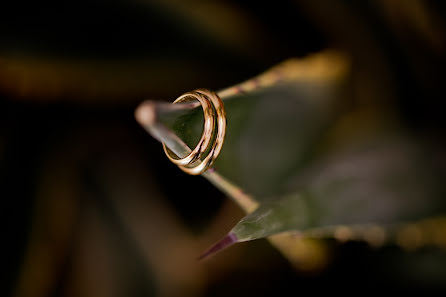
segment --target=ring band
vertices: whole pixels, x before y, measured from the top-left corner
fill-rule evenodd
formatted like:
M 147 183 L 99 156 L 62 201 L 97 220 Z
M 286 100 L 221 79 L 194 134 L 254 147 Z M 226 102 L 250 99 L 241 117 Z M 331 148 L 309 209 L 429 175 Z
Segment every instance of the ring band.
M 172 104 L 191 101 L 195 99 L 199 101 L 202 107 L 204 115 L 204 122 L 203 133 L 196 147 L 190 154 L 185 157 L 180 159 L 163 143 L 163 148 L 166 155 L 170 161 L 179 166 L 189 165 L 193 163 L 200 158 L 201 154 L 205 152 L 209 145 L 211 139 L 215 124 L 215 113 L 211 104 L 211 102 L 207 97 L 203 96 L 199 93 L 195 92 L 190 92 L 184 94 L 176 99 Z
M 226 114 L 223 102 L 216 93 L 205 89 L 198 89 L 193 92 L 187 93 L 181 96 L 172 103 L 182 102 L 196 99 L 202 104 L 204 115 L 204 125 L 202 137 L 194 150 L 187 156 L 181 159 L 174 155 L 172 151 L 167 148 L 163 142 L 164 151 L 169 159 L 185 172 L 191 175 L 198 175 L 206 171 L 213 164 L 220 153 L 223 145 L 226 132 L 226 123 L 227 125 Z M 211 141 L 215 134 L 210 150 L 206 156 L 202 161 L 200 158 L 203 153 L 206 152 Z M 215 127 L 215 122 L 217 123 L 217 127 Z M 215 128 L 218 130 L 214 133 Z M 208 105 L 212 105 L 210 109 Z

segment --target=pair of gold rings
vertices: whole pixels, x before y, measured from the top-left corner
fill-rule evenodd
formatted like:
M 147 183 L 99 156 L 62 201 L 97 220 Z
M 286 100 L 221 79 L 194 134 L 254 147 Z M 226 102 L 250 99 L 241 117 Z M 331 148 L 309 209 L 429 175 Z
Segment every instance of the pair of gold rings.
M 197 90 L 183 94 L 174 101 L 173 104 L 183 102 L 198 100 L 202 107 L 204 115 L 204 121 L 203 132 L 197 145 L 188 155 L 183 158 L 179 158 L 163 143 L 164 152 L 171 162 L 177 165 L 180 169 L 189 174 L 194 175 L 198 175 L 206 171 L 214 162 L 218 156 L 222 148 L 226 131 L 226 115 L 223 103 L 222 101 L 216 93 L 205 89 L 197 89 Z M 201 160 L 201 155 L 207 151 L 208 151 L 207 155 Z

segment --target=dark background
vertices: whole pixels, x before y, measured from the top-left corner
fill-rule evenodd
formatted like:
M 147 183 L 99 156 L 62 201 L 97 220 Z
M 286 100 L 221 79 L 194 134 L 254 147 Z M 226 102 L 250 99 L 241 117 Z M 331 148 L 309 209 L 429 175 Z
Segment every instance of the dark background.
M 418 133 L 444 147 L 445 124 L 444 107 L 445 50 L 446 44 L 444 6 L 441 1 L 330 1 L 314 3 L 310 1 L 278 1 L 264 4 L 260 1 L 171 1 L 162 2 L 140 1 L 18 1 L 0 4 L 0 141 L 2 218 L 5 218 L 2 261 L 5 276 L 1 294 L 7 296 L 152 296 L 163 295 L 161 287 L 171 287 L 164 295 L 185 296 L 226 296 L 292 294 L 325 290 L 362 292 L 379 291 L 383 288 L 399 291 L 444 291 L 446 285 L 428 273 L 406 268 L 406 258 L 426 259 L 435 267 L 435 253 L 445 254 L 440 251 L 422 250 L 411 254 L 393 246 L 376 250 L 363 243 L 328 243 L 331 248 L 329 266 L 321 271 L 297 271 L 264 240 L 241 244 L 202 264 L 206 272 L 194 279 L 185 277 L 189 268 L 180 262 L 166 263 L 180 272 L 176 279 L 171 271 L 158 278 L 157 266 L 145 261 L 145 253 L 157 253 L 150 246 L 163 246 L 164 238 L 176 238 L 177 226 L 191 237 L 200 239 L 197 249 L 187 253 L 180 243 L 165 243 L 179 248 L 174 252 L 192 258 L 222 236 L 243 214 L 237 207 L 203 178 L 186 176 L 165 158 L 160 144 L 145 132 L 134 120 L 134 109 L 146 98 L 170 101 L 185 92 L 200 87 L 217 90 L 245 80 L 290 57 L 301 56 L 329 47 L 341 48 L 353 58 L 355 71 L 368 74 L 369 84 L 361 92 L 372 92 L 368 99 L 395 108 L 405 123 Z M 142 248 L 126 224 L 118 205 L 138 204 L 143 209 L 151 209 L 141 227 L 149 230 Z M 161 259 L 177 258 L 159 254 Z M 216 226 L 211 233 L 206 231 L 209 226 Z

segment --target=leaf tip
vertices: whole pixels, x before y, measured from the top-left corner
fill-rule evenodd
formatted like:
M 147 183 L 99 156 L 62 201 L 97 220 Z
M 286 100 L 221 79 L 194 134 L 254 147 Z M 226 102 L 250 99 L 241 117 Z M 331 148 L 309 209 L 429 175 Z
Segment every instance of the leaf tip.
M 211 256 L 212 256 L 221 251 L 229 247 L 238 242 L 238 240 L 235 234 L 236 233 L 230 232 L 224 237 L 223 238 L 208 249 L 199 256 L 198 259 L 200 261 L 204 260 Z
M 156 121 L 155 104 L 156 103 L 149 101 L 145 101 L 138 106 L 135 111 L 135 117 L 138 123 L 142 125 L 143 126 L 147 126 L 154 125 L 152 124 Z

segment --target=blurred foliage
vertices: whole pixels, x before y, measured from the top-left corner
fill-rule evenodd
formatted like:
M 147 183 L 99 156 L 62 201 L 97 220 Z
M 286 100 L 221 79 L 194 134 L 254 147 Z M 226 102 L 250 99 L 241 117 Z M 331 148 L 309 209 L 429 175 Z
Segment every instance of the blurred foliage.
M 436 150 L 402 127 L 395 114 L 388 110 L 378 113 L 375 106 L 354 106 L 355 98 L 350 98 L 347 90 L 352 88 L 352 82 L 348 79 L 349 65 L 345 57 L 331 51 L 313 55 L 301 60 L 290 60 L 249 81 L 220 92 L 226 107 L 228 124 L 227 135 L 224 147 L 212 170 L 204 175 L 243 207 L 246 199 L 254 200 L 256 205 L 245 211 L 250 212 L 260 203 L 260 208 L 241 220 L 216 248 L 224 242 L 231 243 L 261 238 L 287 231 L 305 232 L 314 229 L 324 229 L 323 235 L 342 239 L 363 238 L 375 245 L 381 245 L 394 237 L 404 236 L 403 247 L 411 247 L 420 236 L 425 239 L 416 246 L 428 244 L 444 247 L 446 227 L 443 221 L 433 221 L 428 227 L 404 234 L 404 227 L 395 228 L 398 224 L 445 214 L 443 175 L 430 157 Z M 157 138 L 168 145 L 180 156 L 187 155 L 202 133 L 203 118 L 200 106 L 185 104 L 181 107 L 157 103 L 145 102 L 137 111 L 137 119 Z M 303 248 L 302 242 L 296 243 L 290 237 L 278 246 L 287 255 Z M 428 239 L 427 233 L 439 234 Z M 240 193 L 245 193 L 246 198 L 240 199 Z M 280 239 L 276 237 L 272 242 L 277 244 Z
M 6 234 L 4 238 L 7 277 L 2 295 L 23 296 L 236 296 L 277 294 L 277 288 L 316 292 L 327 289 L 377 291 L 384 285 L 399 291 L 421 289 L 423 293 L 444 288 L 444 250 L 427 246 L 408 253 L 393 245 L 377 250 L 362 243 L 327 240 L 324 245 L 310 240 L 287 252 L 300 260 L 310 258 L 322 260 L 323 265 L 305 267 L 304 262 L 294 270 L 277 252 L 261 240 L 236 246 L 205 262 L 194 261 L 200 253 L 239 221 L 243 214 L 238 207 L 202 179 L 187 176 L 164 159 L 161 146 L 147 135 L 134 120 L 133 111 L 143 98 L 171 101 L 180 94 L 201 87 L 217 90 L 245 80 L 291 57 L 299 57 L 328 48 L 335 48 L 349 59 L 349 74 L 340 96 L 347 101 L 333 109 L 322 109 L 328 122 L 305 117 L 294 119 L 297 129 L 282 132 L 332 135 L 312 152 L 314 145 L 310 140 L 308 156 L 316 156 L 343 143 L 344 138 L 361 141 L 362 136 L 376 133 L 377 147 L 388 157 L 387 145 L 391 145 L 390 156 L 398 155 L 397 161 L 417 156 L 415 166 L 426 167 L 422 181 L 434 176 L 433 183 L 445 176 L 444 110 L 445 46 L 445 8 L 441 1 L 354 1 L 335 0 L 322 3 L 307 0 L 283 1 L 272 3 L 254 1 L 168 1 L 38 1 L 7 1 L 0 4 L 0 153 Z M 291 183 L 308 185 L 307 192 L 315 196 L 312 180 L 315 170 L 330 170 L 334 160 L 346 159 L 334 149 L 330 156 L 306 171 L 305 180 L 290 175 Z M 398 245 L 433 223 L 429 220 L 402 227 L 402 235 L 396 238 Z M 247 191 L 262 193 L 260 186 L 270 190 L 281 178 L 260 184 L 245 182 Z M 327 230 L 340 241 L 357 236 L 354 229 Z M 257 204 L 241 192 L 236 194 L 245 210 L 252 210 Z M 411 189 L 424 189 L 417 179 L 419 173 L 408 173 Z M 234 169 L 234 182 L 246 180 L 247 174 Z M 297 105 L 308 111 L 321 107 L 305 101 Z M 317 125 L 300 128 L 300 120 L 309 120 Z M 298 111 L 291 102 L 283 117 Z M 285 251 L 288 246 L 283 238 L 274 243 Z M 258 167 L 254 173 L 261 177 L 268 172 Z M 364 154 L 357 145 L 356 157 L 362 160 Z M 337 117 L 338 112 L 348 115 L 353 111 L 359 111 L 341 119 Z M 288 176 L 286 170 L 277 168 L 281 176 Z M 255 100 L 255 92 L 242 100 Z M 217 187 L 222 180 L 210 179 Z M 226 162 L 223 154 L 217 167 Z M 426 212 L 433 215 L 440 207 Z M 384 155 L 365 155 L 379 159 Z M 384 167 L 394 164 L 394 157 Z

